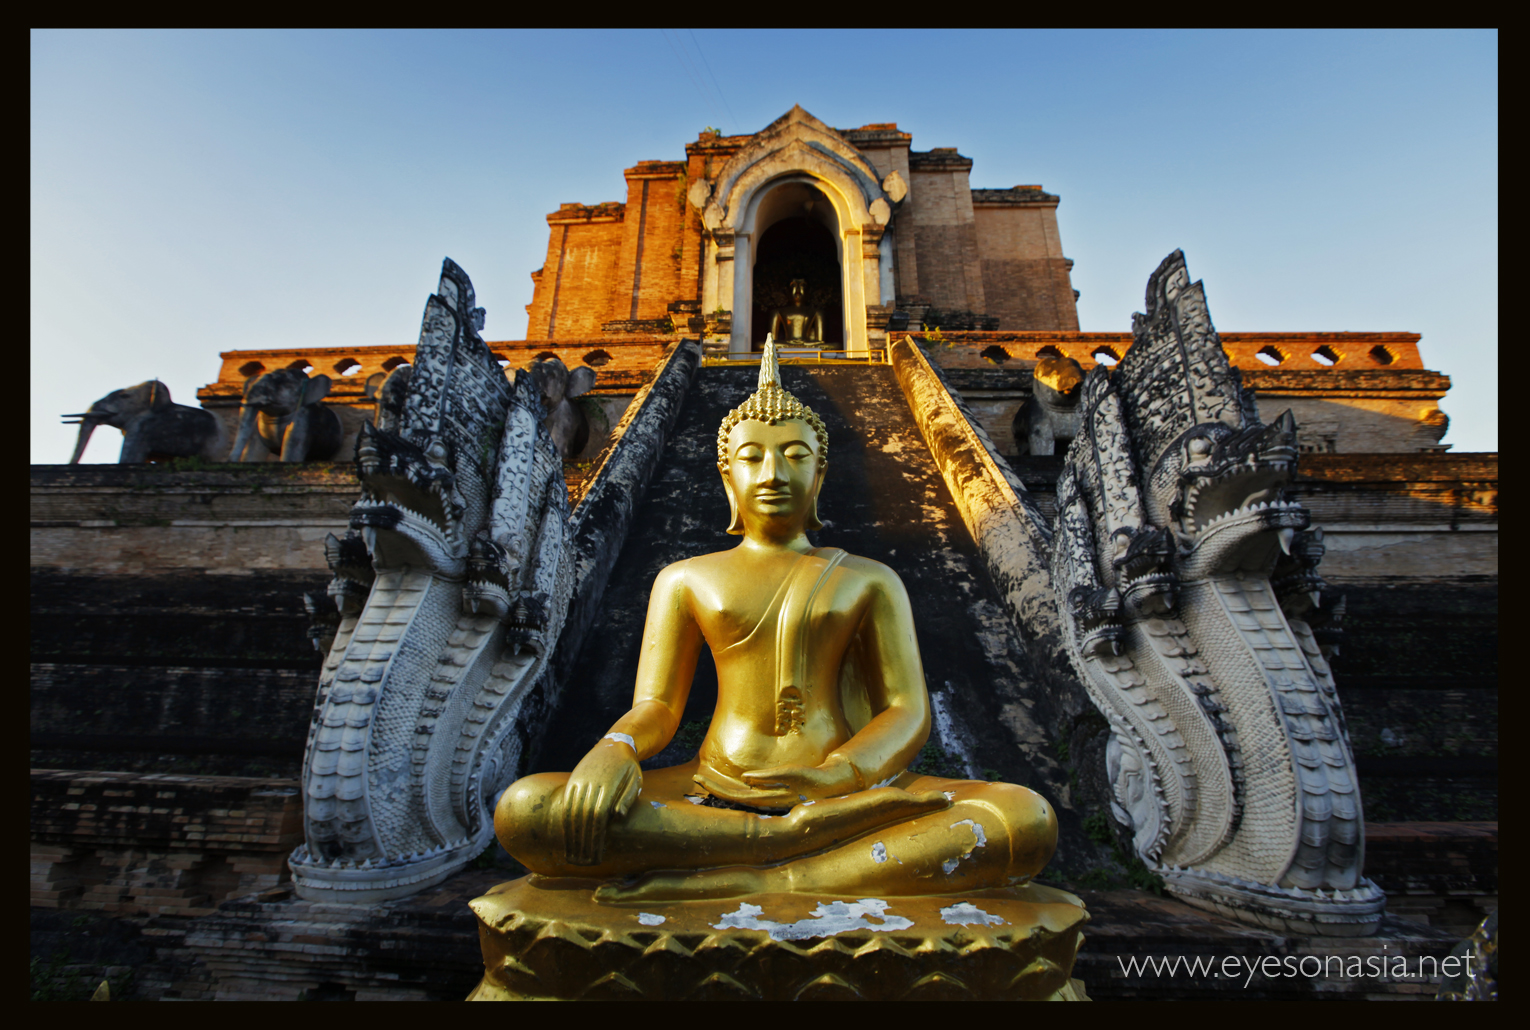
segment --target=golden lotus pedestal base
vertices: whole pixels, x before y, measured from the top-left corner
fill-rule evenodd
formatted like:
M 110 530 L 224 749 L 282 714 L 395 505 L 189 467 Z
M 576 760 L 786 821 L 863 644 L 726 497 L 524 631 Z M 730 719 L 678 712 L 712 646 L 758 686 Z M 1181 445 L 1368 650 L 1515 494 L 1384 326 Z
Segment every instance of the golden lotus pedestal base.
M 958 895 L 851 899 L 785 894 L 616 906 L 595 903 L 592 881 L 554 880 L 532 876 L 500 885 L 470 904 L 478 918 L 486 974 L 468 1000 L 646 999 L 651 1000 L 1087 1000 L 1081 982 L 1069 979 L 1088 915 L 1077 896 L 1039 885 Z

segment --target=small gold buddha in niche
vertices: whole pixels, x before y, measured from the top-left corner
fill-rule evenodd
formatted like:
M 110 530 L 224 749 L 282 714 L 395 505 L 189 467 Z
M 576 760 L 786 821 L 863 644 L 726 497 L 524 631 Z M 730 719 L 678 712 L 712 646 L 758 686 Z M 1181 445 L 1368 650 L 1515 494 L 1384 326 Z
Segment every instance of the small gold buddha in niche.
M 827 466 L 828 440 L 822 420 L 780 385 L 773 339 L 767 339 L 757 392 L 724 419 L 718 435 L 718 460 L 738 547 L 673 563 L 659 574 L 652 589 L 631 708 L 568 774 L 546 773 L 522 778 L 503 794 L 496 813 L 496 832 L 505 848 L 535 874 L 610 880 L 596 894 L 599 901 L 624 902 L 785 892 L 902 895 L 943 894 L 1023 884 L 1044 867 L 1055 847 L 1058 823 L 1048 802 L 1026 788 L 1009 784 L 952 780 L 907 771 L 930 733 L 930 709 L 908 596 L 897 574 L 878 562 L 809 543 L 804 530 L 821 528 L 815 509 Z M 718 671 L 718 703 L 697 757 L 684 765 L 644 772 L 638 764 L 666 747 L 679 726 L 703 640 L 710 646 Z
M 824 319 L 821 309 L 805 305 L 806 280 L 794 279 L 789 283 L 792 296 L 792 304 L 775 309 L 769 316 L 768 335 L 787 345 L 800 345 L 821 344 L 824 340 Z

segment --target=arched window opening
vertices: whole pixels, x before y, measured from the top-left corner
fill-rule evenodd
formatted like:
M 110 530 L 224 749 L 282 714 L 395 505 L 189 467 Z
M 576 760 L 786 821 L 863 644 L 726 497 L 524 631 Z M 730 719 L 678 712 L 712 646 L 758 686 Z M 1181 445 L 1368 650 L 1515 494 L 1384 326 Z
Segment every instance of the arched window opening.
M 1374 362 L 1379 365 L 1386 366 L 1392 364 L 1396 359 L 1394 354 L 1386 347 L 1382 345 L 1377 345 L 1371 349 L 1369 353 Z
M 1036 356 L 1038 360 L 1043 360 L 1047 358 L 1056 358 L 1060 359 L 1067 356 L 1060 349 L 1052 345 L 1047 345 L 1037 349 Z
M 333 365 L 334 371 L 342 376 L 352 376 L 357 374 L 362 370 L 362 366 L 360 362 L 352 358 L 347 357 L 340 360 Z
M 1102 346 L 1094 351 L 1091 355 L 1096 362 L 1109 367 L 1113 367 L 1119 363 L 1120 357 L 1112 348 Z
M 595 349 L 584 355 L 582 360 L 585 365 L 597 368 L 608 364 L 612 359 L 612 355 L 603 349 Z
M 981 351 L 980 356 L 991 363 L 1001 365 L 1011 359 L 1012 355 L 1003 347 L 996 345 L 992 345 Z
M 546 360 L 559 359 L 559 355 L 551 351 L 544 351 L 537 354 L 533 359 L 532 363 Z
M 1286 355 L 1273 345 L 1268 345 L 1257 352 L 1255 356 L 1258 360 L 1267 365 L 1274 366 L 1282 364 L 1286 359 Z
M 246 378 L 252 377 L 259 374 L 265 370 L 265 366 L 261 362 L 255 361 L 250 361 L 240 367 L 238 371 L 240 375 Z
M 401 356 L 394 356 L 384 361 L 381 366 L 384 371 L 390 372 L 402 365 L 410 364 L 407 360 Z
M 1326 344 L 1312 352 L 1312 359 L 1323 366 L 1332 366 L 1336 364 L 1341 360 L 1341 356 Z
M 313 370 L 312 364 L 305 358 L 300 358 L 285 366 L 289 369 L 299 371 L 307 374 Z

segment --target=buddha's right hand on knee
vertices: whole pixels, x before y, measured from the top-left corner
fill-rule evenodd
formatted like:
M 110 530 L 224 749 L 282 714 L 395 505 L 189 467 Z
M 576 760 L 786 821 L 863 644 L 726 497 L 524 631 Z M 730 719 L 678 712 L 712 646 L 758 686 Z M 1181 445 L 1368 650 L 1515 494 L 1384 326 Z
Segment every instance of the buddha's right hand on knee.
M 642 773 L 633 747 L 628 743 L 607 737 L 598 743 L 575 768 L 565 787 L 562 807 L 566 858 L 570 864 L 585 866 L 596 865 L 603 860 L 608 824 L 613 817 L 625 817 L 638 797 L 642 787 Z

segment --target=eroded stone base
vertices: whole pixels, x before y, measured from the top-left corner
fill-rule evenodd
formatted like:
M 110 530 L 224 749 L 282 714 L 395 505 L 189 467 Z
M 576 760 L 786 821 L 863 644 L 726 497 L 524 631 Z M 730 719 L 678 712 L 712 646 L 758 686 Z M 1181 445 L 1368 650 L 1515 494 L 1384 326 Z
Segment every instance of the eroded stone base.
M 773 895 L 622 906 L 595 904 L 591 882 L 528 877 L 501 885 L 470 903 L 478 918 L 486 975 L 468 1000 L 598 999 L 651 1000 L 970 1000 L 1087 1000 L 1081 982 L 1069 980 L 1088 914 L 1074 894 L 1038 885 L 949 896 L 850 899 L 815 895 Z

